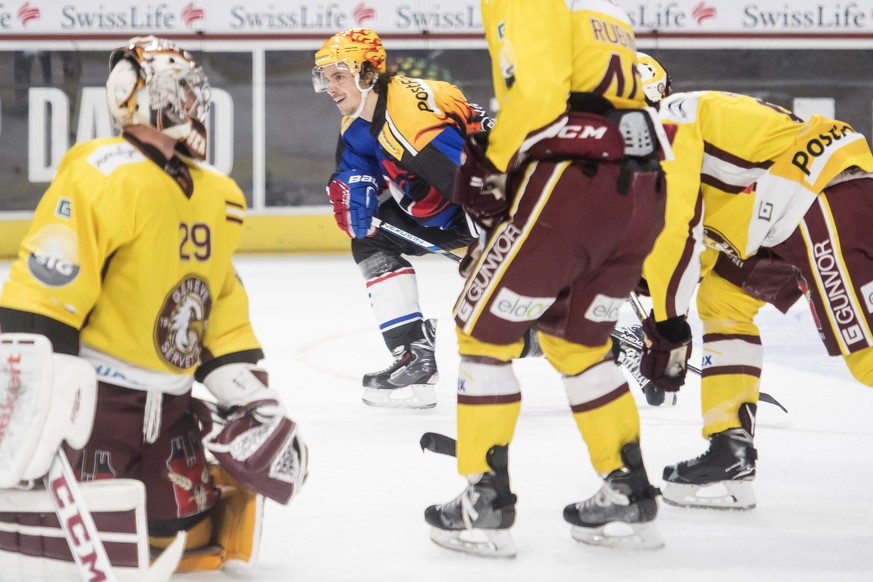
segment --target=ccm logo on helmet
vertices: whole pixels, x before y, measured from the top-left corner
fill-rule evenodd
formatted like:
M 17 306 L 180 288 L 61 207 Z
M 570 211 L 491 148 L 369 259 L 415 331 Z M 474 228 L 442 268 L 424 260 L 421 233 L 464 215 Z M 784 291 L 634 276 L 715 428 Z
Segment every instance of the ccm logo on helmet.
M 557 135 L 558 138 L 569 139 L 602 139 L 609 128 L 605 126 L 579 125 L 566 125 L 561 129 Z

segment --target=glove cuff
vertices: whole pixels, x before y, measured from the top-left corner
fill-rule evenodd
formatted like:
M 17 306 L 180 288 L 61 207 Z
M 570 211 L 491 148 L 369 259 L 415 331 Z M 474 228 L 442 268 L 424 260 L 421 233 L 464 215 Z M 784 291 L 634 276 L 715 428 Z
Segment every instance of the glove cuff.
M 650 324 L 647 331 L 653 328 L 655 332 L 664 339 L 675 344 L 682 344 L 691 338 L 691 331 L 686 319 L 684 316 L 678 316 L 662 321 L 655 321 L 653 312 L 647 320 Z
M 229 408 L 246 405 L 253 402 L 271 400 L 280 402 L 279 394 L 268 387 L 269 382 L 266 370 L 250 363 L 230 363 L 215 369 L 204 378 L 203 384 L 216 398 L 220 406 L 224 408 Z

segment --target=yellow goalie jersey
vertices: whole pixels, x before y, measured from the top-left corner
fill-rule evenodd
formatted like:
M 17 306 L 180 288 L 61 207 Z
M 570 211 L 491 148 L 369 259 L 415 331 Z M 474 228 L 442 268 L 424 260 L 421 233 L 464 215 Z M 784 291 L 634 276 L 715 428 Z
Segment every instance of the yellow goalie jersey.
M 659 321 L 686 314 L 700 275 L 699 257 L 703 244 L 744 260 L 763 247 L 772 247 L 786 240 L 798 226 L 817 195 L 828 185 L 873 171 L 873 159 L 865 137 L 855 131 L 846 123 L 818 116 L 803 121 L 781 107 L 746 96 L 721 92 L 676 93 L 660 103 L 659 115 L 672 142 L 675 160 L 661 163 L 667 178 L 668 197 L 665 226 L 644 266 L 644 273 L 654 300 L 655 319 Z
M 170 175 L 123 137 L 90 141 L 74 146 L 62 160 L 55 179 L 42 198 L 0 298 L 0 307 L 43 315 L 80 331 L 81 355 L 94 363 L 103 378 L 122 385 L 181 393 L 190 388 L 191 376 L 201 360 L 260 348 L 248 321 L 248 301 L 230 260 L 240 241 L 245 207 L 244 195 L 232 180 L 205 165 L 184 159 L 194 185 L 190 198 Z
M 570 92 L 593 93 L 603 96 L 619 109 L 642 108 L 645 104 L 636 63 L 635 39 L 630 22 L 625 12 L 610 0 L 589 0 L 585 2 L 567 2 L 563 0 L 483 0 L 480 7 L 491 59 L 495 94 L 500 107 L 495 126 L 489 138 L 488 157 L 500 171 L 504 171 L 528 134 L 554 121 L 566 110 Z

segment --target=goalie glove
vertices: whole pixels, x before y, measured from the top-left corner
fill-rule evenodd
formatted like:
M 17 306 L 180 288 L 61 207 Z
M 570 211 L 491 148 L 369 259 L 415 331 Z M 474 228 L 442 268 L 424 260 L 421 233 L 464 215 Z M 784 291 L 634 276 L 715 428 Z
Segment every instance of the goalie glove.
M 372 218 L 377 214 L 379 205 L 378 192 L 378 184 L 375 177 L 357 171 L 353 170 L 337 173 L 328 185 L 328 192 L 329 198 L 333 205 L 335 219 L 339 227 L 352 238 L 365 238 L 375 234 L 376 228 L 372 223 Z
M 218 399 L 218 404 L 195 400 L 191 407 L 201 423 L 204 445 L 227 472 L 248 488 L 286 505 L 300 489 L 308 476 L 308 449 L 301 437 L 296 423 L 288 418 L 276 392 L 268 387 L 266 371 L 251 364 L 233 363 L 218 368 L 205 377 L 204 384 Z
M 461 206 L 476 223 L 487 229 L 507 219 L 509 215 L 510 202 L 506 193 L 506 174 L 498 171 L 485 154 L 489 134 L 483 131 L 468 135 L 462 148 L 461 163 L 456 172 L 452 196 L 453 202 Z

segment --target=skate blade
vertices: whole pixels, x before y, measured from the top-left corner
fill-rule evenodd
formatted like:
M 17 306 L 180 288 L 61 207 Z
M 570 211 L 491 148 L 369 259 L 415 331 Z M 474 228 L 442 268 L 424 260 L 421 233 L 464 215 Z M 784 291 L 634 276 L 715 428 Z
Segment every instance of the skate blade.
M 432 526 L 430 537 L 433 542 L 444 548 L 477 556 L 493 558 L 515 558 L 517 550 L 513 539 L 508 529 L 482 529 L 460 530 L 445 530 Z
M 700 508 L 730 510 L 746 510 L 753 509 L 756 505 L 756 499 L 751 481 L 722 481 L 703 486 L 666 482 L 662 490 L 662 498 L 665 503 L 678 507 L 689 508 Z
M 393 389 L 365 388 L 363 393 L 362 400 L 365 404 L 375 407 L 413 409 L 426 409 L 435 407 L 437 402 L 435 391 L 433 385 L 411 385 L 406 387 Z
M 652 522 L 641 523 L 611 522 L 603 526 L 591 528 L 576 526 L 571 526 L 571 537 L 576 540 L 590 545 L 628 550 L 654 550 L 663 548 L 665 544 L 664 540 L 656 526 Z

